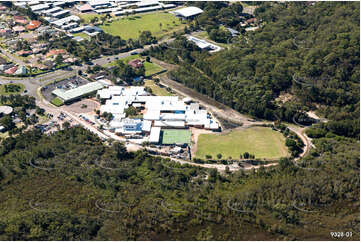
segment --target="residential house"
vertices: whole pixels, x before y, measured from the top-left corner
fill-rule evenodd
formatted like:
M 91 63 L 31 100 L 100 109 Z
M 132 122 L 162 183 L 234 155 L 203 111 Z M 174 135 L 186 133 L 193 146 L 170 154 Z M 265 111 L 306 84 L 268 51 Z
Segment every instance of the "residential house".
M 26 24 L 26 29 L 29 30 L 34 30 L 38 28 L 41 24 L 41 22 L 37 20 L 35 20 L 31 21 L 27 26 Z
M 10 75 L 15 73 L 16 72 L 18 67 L 16 66 L 14 66 L 4 71 L 4 73 L 9 74 L 10 74 Z
M 13 31 L 19 33 L 20 32 L 24 32 L 25 31 L 25 27 L 18 25 L 14 27 L 13 26 Z
M 29 22 L 28 21 L 25 17 L 21 16 L 14 16 L 13 18 L 15 22 L 15 23 L 25 25 Z
M 62 54 L 66 54 L 67 52 L 63 49 L 54 49 L 50 50 L 46 55 L 46 58 L 56 55 Z
M 3 37 L 9 37 L 11 35 L 12 31 L 8 28 L 3 28 L 5 29 L 0 29 L 0 36 Z
M 20 66 L 16 71 L 14 74 L 17 75 L 25 75 L 27 72 L 27 70 L 25 66 Z
M 2 71 L 2 72 L 9 69 L 15 65 L 11 64 L 1 64 L 0 67 L 0 71 Z
M 134 68 L 139 68 L 143 66 L 143 61 L 138 59 L 136 59 L 129 61 L 128 64 L 129 65 L 133 67 Z
M 28 56 L 34 53 L 30 50 L 19 50 L 21 51 L 17 51 L 16 54 L 19 56 Z
M 251 18 L 247 20 L 246 19 L 246 23 L 250 25 L 253 25 L 257 23 L 257 19 L 255 18 Z
M 31 67 L 35 67 L 39 69 L 40 70 L 47 70 L 48 68 L 48 66 L 43 64 L 36 64 Z

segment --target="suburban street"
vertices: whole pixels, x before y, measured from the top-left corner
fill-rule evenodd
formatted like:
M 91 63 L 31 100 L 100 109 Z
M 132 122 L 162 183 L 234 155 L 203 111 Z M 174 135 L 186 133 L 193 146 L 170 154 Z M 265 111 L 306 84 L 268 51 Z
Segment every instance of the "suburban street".
M 26 65 L 26 64 L 22 59 L 18 58 L 4 50 L 1 46 L 0 49 L 2 53 L 3 54 L 12 61 L 19 64 L 20 65 Z

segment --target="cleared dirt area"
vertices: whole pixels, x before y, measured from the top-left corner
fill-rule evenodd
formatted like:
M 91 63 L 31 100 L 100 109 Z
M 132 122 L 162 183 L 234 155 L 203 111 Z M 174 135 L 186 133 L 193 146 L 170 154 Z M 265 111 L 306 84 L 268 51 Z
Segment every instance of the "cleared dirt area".
M 197 149 L 198 138 L 200 134 L 210 134 L 215 133 L 209 130 L 200 129 L 194 128 L 190 128 L 190 129 L 192 133 L 192 140 L 191 151 L 192 157 L 193 157 Z
M 94 111 L 94 109 L 98 109 L 100 106 L 100 104 L 93 100 L 89 99 L 85 99 L 71 104 L 64 107 L 64 109 L 70 112 L 77 113 L 89 113 Z

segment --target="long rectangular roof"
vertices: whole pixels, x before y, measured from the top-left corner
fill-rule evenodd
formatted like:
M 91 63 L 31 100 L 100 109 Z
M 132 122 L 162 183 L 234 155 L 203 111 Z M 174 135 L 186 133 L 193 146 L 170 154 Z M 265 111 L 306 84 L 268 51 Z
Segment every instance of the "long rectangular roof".
M 173 12 L 177 15 L 179 15 L 185 17 L 189 17 L 197 15 L 203 13 L 203 10 L 197 7 L 192 6 L 190 7 L 183 8 L 175 11 Z
M 143 0 L 141 1 L 136 3 L 137 6 L 139 7 L 143 7 L 155 5 L 159 4 L 159 1 L 157 0 Z
M 65 5 L 65 2 L 63 1 L 57 1 L 52 3 L 54 7 L 55 6 L 60 6 Z
M 102 88 L 103 88 L 103 85 L 101 83 L 97 82 L 92 82 L 82 86 L 72 89 L 65 91 L 61 89 L 55 89 L 52 93 L 56 95 L 65 101 L 68 101 L 84 95 L 89 94 L 93 92 Z
M 163 120 L 169 120 L 167 121 L 175 120 L 173 121 L 178 120 L 183 120 L 183 122 L 186 118 L 186 115 L 181 113 L 177 114 L 178 113 L 165 113 L 161 114 L 161 116 L 162 121 Z
M 36 5 L 40 4 L 40 2 L 35 0 L 36 1 L 29 1 L 26 3 L 30 6 Z
M 160 138 L 160 134 L 161 128 L 159 127 L 152 127 L 151 130 L 149 138 L 149 142 L 152 143 L 158 143 Z
M 35 5 L 30 7 L 32 11 L 37 11 L 47 9 L 50 7 L 48 4 L 37 4 L 39 5 Z
M 48 14 L 63 10 L 62 8 L 58 7 L 53 7 L 55 8 L 51 8 L 47 10 L 42 11 L 43 14 Z
M 185 122 L 183 121 L 167 121 L 159 120 L 155 120 L 154 122 L 154 126 L 157 127 L 168 127 L 181 128 L 185 127 Z
M 63 10 L 61 11 L 50 14 L 54 17 L 56 17 L 61 16 L 70 12 L 69 10 Z
M 110 5 L 110 4 L 109 0 L 92 0 L 88 1 L 88 4 L 92 6 L 106 5 Z
M 75 15 L 71 15 L 71 16 L 66 17 L 55 21 L 51 23 L 58 26 L 61 26 L 72 21 L 80 21 L 80 18 L 79 17 Z

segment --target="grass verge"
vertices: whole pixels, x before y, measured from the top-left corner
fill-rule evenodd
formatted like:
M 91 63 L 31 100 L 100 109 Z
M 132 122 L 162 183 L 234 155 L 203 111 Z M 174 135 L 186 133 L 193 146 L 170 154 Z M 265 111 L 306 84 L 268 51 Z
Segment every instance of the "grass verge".
M 12 95 L 20 94 L 25 90 L 25 86 L 23 84 L 19 84 L 20 83 L 16 84 L 6 84 L 0 85 L 0 95 L 9 95 L 14 94 Z
M 51 100 L 51 103 L 58 107 L 63 105 L 64 103 L 60 98 L 56 97 L 55 98 Z

